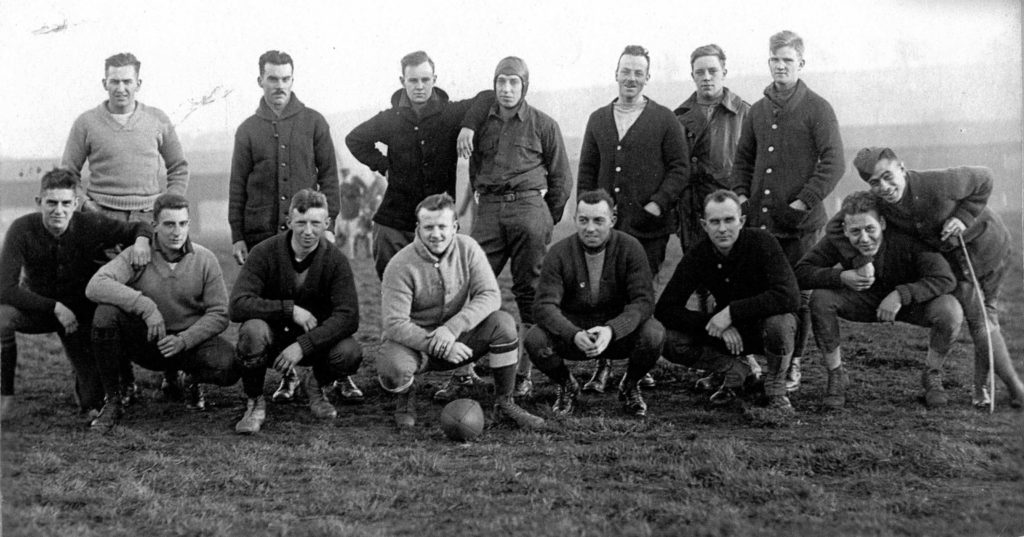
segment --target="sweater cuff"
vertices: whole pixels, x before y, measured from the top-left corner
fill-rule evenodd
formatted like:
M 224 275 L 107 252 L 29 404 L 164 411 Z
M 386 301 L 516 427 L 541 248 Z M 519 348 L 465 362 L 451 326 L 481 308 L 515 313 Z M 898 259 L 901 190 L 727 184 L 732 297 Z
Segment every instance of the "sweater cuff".
M 605 324 L 613 331 L 613 340 L 617 340 L 621 339 L 629 334 L 628 329 L 628 321 L 620 315 L 610 320 Z
M 901 305 L 907 305 L 912 304 L 913 298 L 911 291 L 908 286 L 904 285 L 897 285 L 895 289 L 899 294 L 901 303 Z
M 813 210 L 813 208 L 821 203 L 822 199 L 815 193 L 807 189 L 803 189 L 799 194 L 797 198 L 805 203 L 808 211 Z
M 308 334 L 304 334 L 299 336 L 296 341 L 299 345 L 302 351 L 303 357 L 308 356 L 314 351 L 314 345 L 310 338 Z
M 959 219 L 964 224 L 966 228 L 970 228 L 974 224 L 975 218 L 972 214 L 962 207 L 958 207 L 954 212 L 952 216 Z

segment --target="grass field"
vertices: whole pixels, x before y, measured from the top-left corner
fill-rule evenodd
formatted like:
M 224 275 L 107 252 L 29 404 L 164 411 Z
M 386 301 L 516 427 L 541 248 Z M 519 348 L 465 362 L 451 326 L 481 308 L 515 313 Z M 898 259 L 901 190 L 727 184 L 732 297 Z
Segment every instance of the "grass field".
M 656 368 L 658 388 L 645 392 L 651 415 L 644 422 L 622 417 L 616 397 L 585 395 L 575 416 L 538 433 L 491 426 L 478 441 L 463 445 L 447 441 L 436 427 L 440 408 L 421 397 L 416 430 L 399 433 L 391 426 L 389 401 L 376 383 L 373 364 L 379 335 L 379 287 L 368 259 L 354 260 L 363 319 L 358 337 L 367 355 L 358 380 L 369 398 L 365 405 L 340 408 L 339 418 L 327 425 L 312 418 L 304 405 L 272 406 L 263 432 L 253 437 L 235 436 L 233 426 L 245 408 L 240 386 L 209 391 L 213 410 L 198 415 L 160 399 L 158 373 L 140 372 L 146 396 L 108 437 L 88 433 L 74 408 L 70 368 L 53 336 L 18 336 L 22 352 L 18 373 L 19 409 L 2 430 L 3 535 L 96 535 L 290 535 L 701 535 L 1024 535 L 1024 415 L 1010 410 L 1005 391 L 998 385 L 997 412 L 991 415 L 970 408 L 971 345 L 963 338 L 953 353 L 946 382 L 953 404 L 941 410 L 926 410 L 920 398 L 919 375 L 925 347 L 925 330 L 912 327 L 844 324 L 844 350 L 854 381 L 845 410 L 826 413 L 820 403 L 826 377 L 816 350 L 806 367 L 803 387 L 793 398 L 797 418 L 782 424 L 750 406 L 711 411 L 691 389 L 693 374 L 668 365 Z M 1016 265 L 1008 279 L 1002 323 L 1019 368 L 1024 350 L 1024 271 Z M 536 372 L 537 390 L 523 405 L 547 417 L 555 389 Z M 238 271 L 226 253 L 226 238 L 201 241 L 220 250 L 229 285 Z M 1019 230 L 1020 214 L 1006 217 L 1012 229 Z M 436 387 L 445 376 L 431 375 L 426 383 Z

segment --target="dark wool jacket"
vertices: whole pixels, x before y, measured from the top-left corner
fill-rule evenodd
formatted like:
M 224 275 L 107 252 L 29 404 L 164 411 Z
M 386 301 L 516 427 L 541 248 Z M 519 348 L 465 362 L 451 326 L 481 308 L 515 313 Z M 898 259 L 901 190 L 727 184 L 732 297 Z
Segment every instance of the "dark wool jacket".
M 734 324 L 743 324 L 780 314 L 797 312 L 800 304 L 800 295 L 796 278 L 777 240 L 764 230 L 743 228 L 727 257 L 721 255 L 711 241 L 706 237 L 683 257 L 657 303 L 653 316 L 667 328 L 682 331 L 687 329 L 685 320 L 693 317 L 685 312 L 687 299 L 697 288 L 703 286 L 714 296 L 717 312 L 729 307 Z
M 958 261 L 959 239 L 951 236 L 947 241 L 940 241 L 942 226 L 951 217 L 957 217 L 968 227 L 962 234 L 976 272 L 980 276 L 996 269 L 1003 262 L 1010 243 L 1009 231 L 1003 222 L 987 205 L 993 186 L 993 176 L 991 170 L 985 167 L 966 166 L 938 170 L 906 171 L 906 189 L 901 200 L 894 205 L 878 198 L 878 207 L 889 226 L 922 241 L 930 247 L 944 253 L 953 266 L 957 268 L 958 277 L 968 281 L 969 275 L 965 274 Z M 840 212 L 827 224 L 827 235 L 847 254 L 853 249 L 843 234 L 843 218 Z
M 316 257 L 308 269 L 302 288 L 296 288 L 296 274 L 291 261 L 290 239 L 292 234 L 290 230 L 259 243 L 250 253 L 239 274 L 232 290 L 229 307 L 229 318 L 236 323 L 251 319 L 263 319 L 278 330 L 282 330 L 301 345 L 304 357 L 312 352 L 327 350 L 336 343 L 355 334 L 359 324 L 358 299 L 353 275 L 348 261 L 338 249 L 322 237 L 316 250 L 310 254 Z M 292 319 L 295 304 L 310 311 L 319 323 L 317 327 L 305 333 Z
M 774 102 L 771 84 L 764 90 L 764 97 L 752 106 L 744 121 L 733 168 L 732 181 L 734 191 L 749 198 L 746 208 L 748 226 L 766 229 L 779 238 L 795 238 L 819 230 L 827 219 L 822 200 L 832 192 L 844 173 L 843 147 L 836 116 L 830 104 L 799 80 L 792 96 L 784 103 Z M 801 211 L 788 207 L 796 199 L 802 200 L 810 210 Z
M 86 298 L 85 289 L 91 277 L 107 260 L 104 250 L 118 244 L 128 246 L 138 237 L 151 237 L 151 227 L 148 223 L 136 222 L 126 223 L 104 217 L 101 213 L 84 213 L 75 211 L 67 228 L 60 237 L 54 237 L 45 227 L 40 213 L 31 213 L 15 219 L 7 230 L 3 248 L 0 254 L 0 303 L 26 311 L 52 313 L 57 302 L 61 302 L 78 316 L 91 317 L 96 305 Z M 24 283 L 20 282 L 24 269 Z
M 279 118 L 261 97 L 255 114 L 244 121 L 236 132 L 230 180 L 228 216 L 233 242 L 244 240 L 250 249 L 261 241 L 286 229 L 290 200 L 295 193 L 304 188 L 313 188 L 322 191 L 328 199 L 330 218 L 336 218 L 340 203 L 338 190 L 339 178 L 334 146 L 326 120 L 321 114 L 307 107 L 293 94 Z
M 617 219 L 616 228 L 636 237 L 653 238 L 665 236 L 674 231 L 672 212 L 683 190 L 687 174 L 686 147 L 681 126 L 671 111 L 649 98 L 645 108 L 620 142 L 613 113 L 614 102 L 591 113 L 586 128 L 580 157 L 577 193 L 603 188 L 608 191 L 616 201 Z M 642 207 L 653 200 L 662 211 L 662 216 L 656 217 L 646 212 Z
M 894 290 L 898 291 L 903 305 L 926 302 L 943 294 L 951 292 L 956 286 L 956 280 L 948 263 L 942 255 L 915 239 L 890 228 L 885 230 L 880 248 L 873 258 L 865 258 L 855 249 L 850 252 L 842 252 L 828 236 L 824 238 L 798 262 L 794 269 L 800 288 L 805 290 L 822 288 L 835 289 L 845 288 L 839 275 L 845 270 L 858 268 L 871 261 L 875 269 L 875 281 L 870 288 L 863 292 L 875 297 L 880 302 Z
M 597 326 L 608 326 L 613 330 L 613 339 L 618 340 L 629 335 L 651 316 L 654 298 L 651 270 L 644 251 L 638 240 L 623 232 L 612 230 L 606 248 L 598 298 L 592 306 L 589 274 L 582 242 L 575 234 L 560 241 L 553 246 L 544 259 L 534 304 L 534 316 L 537 324 L 550 333 L 570 342 L 577 332 Z
M 374 171 L 387 175 L 388 187 L 373 220 L 379 224 L 404 231 L 414 231 L 416 222 L 414 211 L 417 204 L 427 196 L 444 192 L 456 198 L 456 170 L 458 159 L 456 142 L 466 114 L 479 97 L 490 94 L 489 102 L 493 102 L 493 91 L 484 91 L 472 99 L 452 102 L 444 91 L 435 87 L 431 98 L 419 115 L 412 108 L 404 89 L 397 90 L 391 97 L 392 108 L 381 112 L 354 128 L 346 137 L 345 142 L 354 157 Z M 473 126 L 478 125 L 486 117 L 487 109 L 482 104 L 479 113 L 474 112 Z M 375 147 L 378 142 L 387 146 L 387 156 Z

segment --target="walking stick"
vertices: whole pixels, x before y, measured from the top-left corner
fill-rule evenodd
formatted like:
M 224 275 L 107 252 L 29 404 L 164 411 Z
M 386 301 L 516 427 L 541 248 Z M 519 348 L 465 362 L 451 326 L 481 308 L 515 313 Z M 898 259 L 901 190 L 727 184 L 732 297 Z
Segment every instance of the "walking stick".
M 994 357 L 992 345 L 991 326 L 987 314 L 984 302 L 984 297 L 969 254 L 964 240 L 962 235 L 958 235 L 959 243 L 962 250 L 975 292 L 974 294 L 980 307 L 985 324 L 985 328 L 987 344 L 989 368 L 988 374 L 989 402 L 989 414 L 993 413 L 995 405 L 995 386 Z

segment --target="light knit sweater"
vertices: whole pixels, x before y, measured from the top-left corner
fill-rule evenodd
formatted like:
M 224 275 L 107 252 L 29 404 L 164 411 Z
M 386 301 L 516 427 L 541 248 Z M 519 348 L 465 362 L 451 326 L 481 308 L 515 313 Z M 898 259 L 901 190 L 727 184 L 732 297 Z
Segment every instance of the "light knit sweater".
M 171 121 L 161 110 L 138 103 L 135 111 L 123 126 L 108 112 L 105 101 L 95 108 L 85 112 L 76 119 L 71 129 L 62 158 L 62 165 L 81 171 L 87 159 L 89 163 L 89 175 L 86 187 L 87 196 L 102 206 L 120 210 L 150 210 L 155 200 L 163 191 L 161 187 L 162 165 L 166 168 L 167 192 L 184 195 L 189 181 L 188 165 Z
M 216 257 L 211 251 L 199 245 L 189 242 L 185 244 L 189 252 L 172 267 L 154 245 L 150 263 L 137 271 L 132 267 L 126 250 L 98 270 L 86 287 L 86 296 L 95 302 L 113 305 L 146 319 L 154 315 L 162 315 L 168 333 L 176 333 L 189 349 L 224 331 L 228 325 L 228 295 L 220 266 Z
M 443 324 L 457 337 L 481 323 L 486 317 L 501 307 L 501 297 L 497 281 L 482 249 L 473 239 L 465 235 L 457 234 L 447 250 L 440 257 L 433 255 L 419 237 L 396 254 L 387 265 L 382 278 L 382 304 L 383 338 L 419 351 L 427 350 L 428 334 Z

